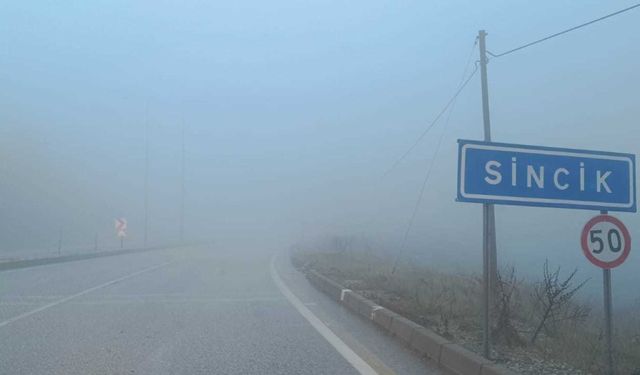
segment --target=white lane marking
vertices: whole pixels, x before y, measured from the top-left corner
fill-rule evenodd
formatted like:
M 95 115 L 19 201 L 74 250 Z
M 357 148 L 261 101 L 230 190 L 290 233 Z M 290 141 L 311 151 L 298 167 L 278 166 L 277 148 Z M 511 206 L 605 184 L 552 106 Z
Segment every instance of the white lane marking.
M 378 373 L 365 361 L 357 354 L 336 335 L 297 298 L 284 283 L 276 271 L 274 263 L 276 257 L 273 256 L 270 263 L 270 270 L 271 276 L 280 291 L 295 308 L 333 347 L 361 374 L 366 375 L 377 375 Z
M 16 316 L 6 320 L 0 323 L 0 328 L 1 328 L 21 319 L 25 318 L 48 309 L 64 303 L 76 298 L 97 290 L 120 282 L 134 277 L 144 273 L 152 271 L 170 264 L 172 262 L 167 262 L 156 266 L 149 267 L 113 280 L 107 282 L 90 288 L 64 298 L 58 300 L 35 309 Z
M 101 305 L 118 304 L 147 303 L 153 303 L 168 304 L 175 303 L 179 304 L 190 303 L 239 303 L 272 302 L 284 302 L 287 300 L 282 297 L 266 298 L 187 298 L 189 297 L 169 299 L 165 298 L 120 298 L 117 296 L 112 297 L 86 300 L 81 301 L 69 302 L 70 304 L 79 305 Z M 23 305 L 38 305 L 39 301 L 0 301 L 0 307 L 6 306 Z
M 54 300 L 66 297 L 66 295 L 3 295 L 0 303 L 13 300 L 15 301 L 32 300 L 36 301 L 41 300 Z

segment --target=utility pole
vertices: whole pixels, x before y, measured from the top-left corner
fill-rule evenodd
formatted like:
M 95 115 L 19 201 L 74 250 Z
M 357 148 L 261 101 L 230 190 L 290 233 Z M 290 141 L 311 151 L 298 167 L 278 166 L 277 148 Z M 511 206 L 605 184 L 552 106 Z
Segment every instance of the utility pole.
M 485 358 L 490 358 L 490 331 L 491 303 L 497 281 L 497 260 L 494 205 L 485 203 L 483 206 L 483 281 L 484 285 L 483 298 L 483 354 Z M 484 133 L 484 139 L 487 143 L 491 141 L 491 134 L 489 104 L 487 70 L 486 35 L 485 30 L 480 30 L 478 36 L 480 57 L 481 84 Z
M 61 226 L 59 230 L 59 236 L 57 249 L 58 253 L 58 256 L 62 255 L 61 254 L 62 243 L 63 233 L 63 227 Z
M 181 145 L 181 186 L 180 209 L 180 224 L 179 231 L 180 229 L 179 237 L 181 245 L 184 241 L 184 232 L 185 198 L 185 127 L 184 120 L 182 124 Z
M 146 117 L 147 116 L 145 124 L 145 155 L 144 178 L 144 243 L 143 247 L 146 248 L 147 247 L 148 233 L 148 202 L 149 188 L 148 184 L 149 174 L 149 146 L 148 123 L 148 109 Z

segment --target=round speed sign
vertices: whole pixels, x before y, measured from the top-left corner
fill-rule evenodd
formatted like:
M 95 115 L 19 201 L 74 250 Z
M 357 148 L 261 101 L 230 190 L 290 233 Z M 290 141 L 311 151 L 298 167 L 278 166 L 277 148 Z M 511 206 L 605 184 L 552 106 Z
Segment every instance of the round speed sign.
M 583 228 L 581 236 L 581 243 L 583 252 L 589 261 L 600 268 L 609 269 L 617 267 L 624 262 L 630 253 L 631 243 L 631 239 L 628 230 L 621 221 L 614 217 L 607 215 L 598 215 L 590 220 Z

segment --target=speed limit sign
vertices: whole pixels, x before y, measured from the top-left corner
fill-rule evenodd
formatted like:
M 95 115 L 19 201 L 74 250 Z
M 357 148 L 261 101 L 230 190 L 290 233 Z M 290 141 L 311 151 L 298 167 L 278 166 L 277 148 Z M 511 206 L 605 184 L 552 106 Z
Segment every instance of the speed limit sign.
M 581 236 L 581 243 L 583 252 L 589 261 L 600 268 L 607 269 L 611 269 L 616 267 L 623 263 L 629 255 L 631 246 L 631 239 L 628 230 L 621 221 L 614 217 L 607 215 L 598 215 L 590 220 L 583 228 Z

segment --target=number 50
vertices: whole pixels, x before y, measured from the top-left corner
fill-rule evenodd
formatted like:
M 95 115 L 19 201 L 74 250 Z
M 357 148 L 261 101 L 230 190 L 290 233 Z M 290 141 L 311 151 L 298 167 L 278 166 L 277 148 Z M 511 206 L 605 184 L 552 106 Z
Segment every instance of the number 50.
M 612 252 L 619 252 L 622 248 L 622 243 L 621 236 L 619 232 L 616 228 L 611 228 L 607 233 L 607 240 L 609 248 Z M 592 250 L 593 253 L 598 254 L 602 253 L 605 245 L 603 240 L 600 236 L 603 231 L 601 230 L 591 230 L 589 233 L 589 239 L 592 244 L 598 244 L 597 248 L 594 247 Z

